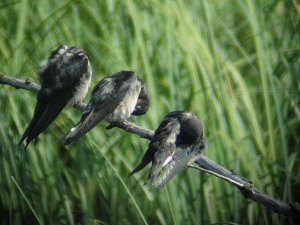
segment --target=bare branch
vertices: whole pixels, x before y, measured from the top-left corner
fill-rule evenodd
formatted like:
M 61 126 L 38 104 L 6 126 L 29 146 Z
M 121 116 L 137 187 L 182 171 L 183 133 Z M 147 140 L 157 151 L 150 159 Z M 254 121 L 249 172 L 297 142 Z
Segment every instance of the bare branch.
M 235 173 L 224 168 L 210 160 L 203 155 L 194 163 L 198 166 L 189 165 L 189 167 L 197 169 L 213 175 L 222 179 L 229 183 L 238 189 L 242 194 L 246 198 L 251 199 L 261 204 L 277 213 L 280 213 L 288 217 L 292 217 L 298 220 L 300 219 L 300 212 L 299 205 L 293 204 L 295 205 L 288 204 L 279 200 L 277 200 L 259 191 L 253 186 L 251 181 L 239 176 Z M 142 138 L 151 139 L 154 133 L 153 131 L 146 129 L 140 127 L 134 124 L 127 121 L 112 123 L 107 129 L 110 129 L 114 127 L 117 127 L 126 131 L 137 135 Z M 36 92 L 38 92 L 40 88 L 39 84 L 29 81 L 23 81 L 18 79 L 12 78 L 6 75 L 0 74 L 0 84 L 8 85 L 14 87 L 18 89 L 24 89 Z M 83 111 L 86 104 L 80 103 L 73 106 L 78 110 Z
M 114 127 L 117 127 L 126 131 L 137 135 L 143 138 L 151 140 L 154 133 L 153 131 L 146 129 L 142 128 L 138 126 L 133 123 L 127 121 L 124 121 L 120 122 L 115 122 L 109 125 L 110 126 L 106 128 L 109 129 L 110 129 Z
M 195 162 L 196 166 L 191 165 L 190 167 L 209 173 L 222 179 L 239 189 L 241 193 L 245 198 L 250 199 L 259 203 L 277 213 L 280 213 L 288 217 L 292 217 L 299 220 L 300 218 L 300 208 L 298 204 L 288 204 L 282 201 L 272 198 L 256 189 L 253 185 L 251 181 L 245 178 L 239 176 L 234 172 L 226 169 L 215 163 L 202 155 L 200 159 Z
M 30 81 L 29 79 L 24 81 L 15 78 L 9 77 L 3 74 L 0 74 L 0 84 L 3 84 L 11 86 L 16 88 L 17 89 L 24 89 L 29 90 L 34 92 L 38 92 L 40 89 L 40 85 L 39 85 L 35 83 Z

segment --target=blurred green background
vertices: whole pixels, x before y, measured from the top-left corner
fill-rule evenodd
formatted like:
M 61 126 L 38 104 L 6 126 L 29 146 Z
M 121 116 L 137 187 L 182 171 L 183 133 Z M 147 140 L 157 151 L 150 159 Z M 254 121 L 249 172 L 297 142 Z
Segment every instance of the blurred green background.
M 23 79 L 30 78 L 38 83 L 36 73 L 39 63 L 61 44 L 80 46 L 88 52 L 93 70 L 92 87 L 104 76 L 125 69 L 134 70 L 144 79 L 151 96 L 151 108 L 145 116 L 129 119 L 136 124 L 154 130 L 169 111 L 185 109 L 194 112 L 203 122 L 209 146 L 205 154 L 215 162 L 251 180 L 258 189 L 276 198 L 289 202 L 299 201 L 300 100 L 300 47 L 299 43 L 300 7 L 299 1 L 259 0 L 233 0 L 229 1 L 213 0 L 163 0 L 41 1 L 28 0 L 12 1 L 1 0 L 0 5 L 0 73 Z M 142 186 L 150 167 L 130 178 L 126 177 L 147 149 L 148 141 L 118 129 L 104 130 L 104 124 L 100 125 L 79 141 L 66 149 L 58 139 L 80 119 L 80 112 L 71 107 L 66 108 L 35 144 L 31 144 L 26 152 L 17 144 L 32 116 L 36 100 L 35 93 L 0 85 L 0 224 L 289 224 L 287 219 L 271 212 L 258 204 L 244 199 L 240 192 L 222 180 L 191 169 L 184 171 L 174 178 L 163 188 L 153 193 Z

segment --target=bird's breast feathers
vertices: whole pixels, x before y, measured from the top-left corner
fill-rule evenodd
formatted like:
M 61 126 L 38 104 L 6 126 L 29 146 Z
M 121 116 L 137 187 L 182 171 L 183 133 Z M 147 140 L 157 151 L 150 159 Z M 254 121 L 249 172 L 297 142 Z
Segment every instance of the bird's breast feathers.
M 118 105 L 111 114 L 110 114 L 104 119 L 108 122 L 112 122 L 125 120 L 130 117 L 130 116 L 134 109 L 137 102 L 138 97 L 141 90 L 141 85 L 137 82 L 136 81 L 135 85 L 131 85 L 128 91 L 127 91 Z
M 69 100 L 68 104 L 71 105 L 73 105 L 82 101 L 82 100 L 86 95 L 91 82 L 92 72 L 91 67 L 89 62 L 88 60 L 87 70 L 85 74 L 81 77 L 78 85 L 75 90 L 73 94 L 73 97 Z

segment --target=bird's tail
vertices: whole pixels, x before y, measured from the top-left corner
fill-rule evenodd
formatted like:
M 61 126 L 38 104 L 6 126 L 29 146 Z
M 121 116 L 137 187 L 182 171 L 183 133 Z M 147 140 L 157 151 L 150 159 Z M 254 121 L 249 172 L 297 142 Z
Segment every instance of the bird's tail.
M 133 174 L 138 172 L 144 167 L 141 161 L 130 173 L 128 176 L 129 177 L 133 175 Z
M 133 174 L 138 172 L 143 169 L 146 165 L 150 163 L 153 157 L 148 151 L 147 151 L 143 157 L 138 164 L 128 176 L 129 177 L 133 175 Z
M 63 109 L 67 102 L 63 98 L 61 101 L 54 103 L 50 103 L 46 105 L 37 106 L 32 120 L 31 121 L 23 135 L 19 143 L 19 146 L 24 140 L 26 141 L 25 150 L 29 144 L 32 140 L 36 138 L 44 131 L 48 128 L 48 127 Z
M 71 129 L 69 133 L 68 133 L 63 137 L 65 146 L 66 145 L 68 145 L 72 143 L 84 135 L 92 129 L 100 122 L 103 120 L 103 116 L 102 114 L 94 113 L 93 109 L 92 111 L 87 113 L 83 115 L 79 123 L 78 123 Z

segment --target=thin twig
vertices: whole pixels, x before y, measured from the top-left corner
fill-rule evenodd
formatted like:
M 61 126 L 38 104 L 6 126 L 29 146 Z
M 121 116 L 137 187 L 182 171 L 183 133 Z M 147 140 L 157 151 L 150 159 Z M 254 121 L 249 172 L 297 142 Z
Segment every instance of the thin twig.
M 189 165 L 189 167 L 197 169 L 215 176 L 221 178 L 235 187 L 240 191 L 245 198 L 251 199 L 263 205 L 267 208 L 272 210 L 277 213 L 280 213 L 288 217 L 292 217 L 299 221 L 300 217 L 300 208 L 298 204 L 291 205 L 276 199 L 272 198 L 264 193 L 260 192 L 253 186 L 251 181 L 239 176 L 235 173 L 224 168 L 210 160 L 203 155 L 194 163 L 198 166 Z M 25 81 L 13 78 L 6 75 L 0 74 L 0 84 L 8 85 L 14 87 L 18 89 L 24 89 L 36 92 L 38 92 L 40 88 L 39 84 L 29 81 Z M 140 127 L 134 124 L 127 121 L 113 123 L 108 129 L 115 127 L 125 130 L 127 132 L 133 133 L 137 135 L 142 138 L 151 139 L 154 133 L 153 131 L 146 129 Z M 84 111 L 85 104 L 81 103 L 74 105 L 75 108 L 81 111 Z

